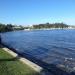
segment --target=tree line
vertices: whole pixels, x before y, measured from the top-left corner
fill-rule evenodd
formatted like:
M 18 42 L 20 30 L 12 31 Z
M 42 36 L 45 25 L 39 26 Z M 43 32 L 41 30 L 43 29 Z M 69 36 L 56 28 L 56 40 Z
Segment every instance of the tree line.
M 0 32 L 5 32 L 14 30 L 11 28 L 14 27 L 10 24 L 6 24 L 8 25 L 2 24 L 0 22 Z
M 33 25 L 33 29 L 37 29 L 46 28 L 68 28 L 68 25 L 63 23 L 56 23 L 52 24 L 48 23 L 43 24 Z
M 56 23 L 52 24 L 48 23 L 43 24 L 33 25 L 29 27 L 25 27 L 21 25 L 18 26 L 10 24 L 4 24 L 0 23 L 0 32 L 6 32 L 11 31 L 18 30 L 31 29 L 37 29 L 50 28 L 68 28 L 69 26 L 69 25 L 62 23 Z
M 23 26 L 19 25 L 21 26 L 18 26 L 10 24 L 4 24 L 0 23 L 0 32 L 5 32 L 17 30 L 23 30 L 24 29 Z

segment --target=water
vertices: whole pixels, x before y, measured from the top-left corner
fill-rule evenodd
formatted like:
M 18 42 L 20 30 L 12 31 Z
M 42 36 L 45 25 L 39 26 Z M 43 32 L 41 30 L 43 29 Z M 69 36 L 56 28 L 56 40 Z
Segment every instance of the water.
M 74 72 L 75 70 L 75 30 L 36 30 L 32 31 L 21 31 L 11 32 L 3 33 L 2 35 L 2 39 L 3 43 L 4 43 L 9 46 L 13 48 L 20 53 L 24 55 L 24 54 L 28 54 L 29 56 L 41 61 L 45 63 L 46 64 L 52 64 L 56 66 L 56 67 L 62 69 L 60 70 L 65 70 L 69 72 Z M 47 68 L 50 69 L 51 69 L 49 65 Z

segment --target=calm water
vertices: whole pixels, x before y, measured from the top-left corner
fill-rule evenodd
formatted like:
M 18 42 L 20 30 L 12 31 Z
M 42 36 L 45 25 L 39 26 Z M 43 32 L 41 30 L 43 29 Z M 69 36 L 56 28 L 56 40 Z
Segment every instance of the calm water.
M 13 48 L 15 48 L 15 50 L 23 54 L 25 53 L 31 56 L 48 64 L 54 64 L 58 67 L 63 68 L 61 69 L 65 68 L 69 71 L 74 71 L 75 69 L 75 30 L 41 30 L 37 31 L 37 30 L 35 31 L 19 31 L 13 32 L 3 33 L 2 36 L 2 41 L 7 45 Z

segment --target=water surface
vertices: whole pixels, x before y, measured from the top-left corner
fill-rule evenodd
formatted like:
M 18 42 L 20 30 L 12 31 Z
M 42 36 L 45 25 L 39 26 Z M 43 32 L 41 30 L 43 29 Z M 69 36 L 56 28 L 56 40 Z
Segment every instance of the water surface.
M 17 51 L 22 54 L 26 54 L 25 53 L 38 60 L 45 62 L 47 64 L 53 64 L 57 66 L 59 68 L 63 68 L 61 69 L 66 68 L 68 72 L 73 71 L 75 70 L 75 30 L 35 30 L 33 31 L 21 31 L 11 32 L 3 33 L 2 35 L 2 39 L 3 43 L 4 43 L 9 46 L 13 48 Z M 50 69 L 50 66 L 49 67 Z

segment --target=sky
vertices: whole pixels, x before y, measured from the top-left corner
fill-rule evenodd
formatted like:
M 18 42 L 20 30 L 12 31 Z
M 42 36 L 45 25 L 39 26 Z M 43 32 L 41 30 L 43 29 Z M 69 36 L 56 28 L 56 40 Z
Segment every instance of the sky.
M 75 0 L 0 0 L 0 23 L 8 24 L 6 23 L 8 23 L 20 25 L 30 25 L 34 24 L 47 23 L 47 22 L 52 23 L 58 22 L 61 23 L 61 22 L 71 25 L 75 25 Z

